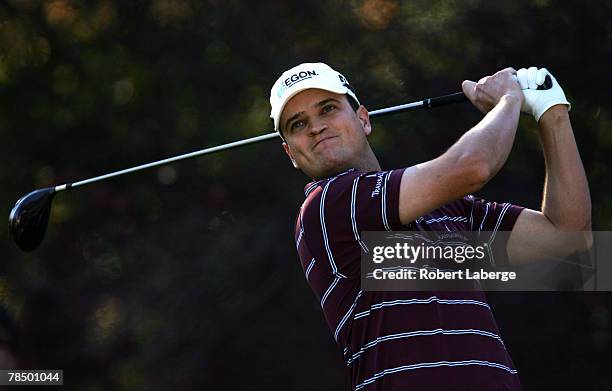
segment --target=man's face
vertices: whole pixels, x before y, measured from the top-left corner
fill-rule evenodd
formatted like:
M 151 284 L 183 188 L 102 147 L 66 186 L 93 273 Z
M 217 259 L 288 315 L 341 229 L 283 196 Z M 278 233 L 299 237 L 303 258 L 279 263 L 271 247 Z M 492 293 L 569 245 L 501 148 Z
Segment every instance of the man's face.
M 371 127 L 366 109 L 362 106 L 355 112 L 348 101 L 346 96 L 319 89 L 309 89 L 301 92 L 290 99 L 284 108 L 280 120 L 280 126 L 286 142 L 282 145 L 295 166 L 314 179 L 324 178 L 337 173 L 356 166 L 369 148 L 367 137 L 371 132 Z

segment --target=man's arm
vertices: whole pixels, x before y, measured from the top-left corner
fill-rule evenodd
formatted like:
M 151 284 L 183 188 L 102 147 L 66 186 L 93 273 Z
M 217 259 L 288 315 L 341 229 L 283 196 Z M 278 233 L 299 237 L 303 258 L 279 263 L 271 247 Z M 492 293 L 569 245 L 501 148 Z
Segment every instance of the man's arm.
M 508 252 L 511 264 L 519 264 L 552 256 L 563 257 L 575 251 L 588 249 L 592 245 L 591 228 L 591 202 L 587 180 L 572 129 L 566 105 L 554 105 L 543 114 L 539 122 L 539 131 L 545 159 L 546 173 L 541 211 L 525 209 L 518 218 L 508 242 Z
M 516 71 L 508 67 L 492 76 L 481 79 L 478 83 L 465 81 L 462 86 L 464 92 L 474 105 L 487 114 L 476 126 L 467 132 L 441 156 L 433 160 L 407 168 L 403 174 L 400 188 L 399 211 L 402 224 L 406 224 L 439 207 L 480 189 L 496 174 L 506 161 L 512 147 L 524 98 L 519 86 L 512 76 Z

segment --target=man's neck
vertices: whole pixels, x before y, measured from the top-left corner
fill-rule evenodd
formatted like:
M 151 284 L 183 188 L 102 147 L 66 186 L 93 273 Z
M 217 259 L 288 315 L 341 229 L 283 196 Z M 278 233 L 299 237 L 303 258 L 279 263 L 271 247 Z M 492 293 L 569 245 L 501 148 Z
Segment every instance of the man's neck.
M 379 162 L 371 148 L 368 148 L 364 154 L 359 160 L 359 161 L 353 164 L 353 168 L 360 171 L 380 171 L 381 167 Z
M 312 178 L 313 181 L 316 181 L 332 177 L 339 174 L 344 172 L 350 169 L 354 169 L 358 171 L 370 172 L 373 171 L 380 171 L 381 167 L 376 157 L 370 148 L 365 154 L 359 161 L 351 163 L 335 172 L 320 178 Z

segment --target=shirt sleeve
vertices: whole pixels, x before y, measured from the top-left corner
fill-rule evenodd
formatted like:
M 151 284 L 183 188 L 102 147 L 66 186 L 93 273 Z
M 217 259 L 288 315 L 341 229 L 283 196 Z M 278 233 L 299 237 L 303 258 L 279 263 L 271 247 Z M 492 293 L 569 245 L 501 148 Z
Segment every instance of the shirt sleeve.
M 480 239 L 488 242 L 493 251 L 493 261 L 496 266 L 508 266 L 507 242 L 510 234 L 519 216 L 525 208 L 508 203 L 491 202 L 472 196 L 468 196 L 463 199 L 470 211 L 470 227 L 472 231 L 476 231 L 481 234 Z

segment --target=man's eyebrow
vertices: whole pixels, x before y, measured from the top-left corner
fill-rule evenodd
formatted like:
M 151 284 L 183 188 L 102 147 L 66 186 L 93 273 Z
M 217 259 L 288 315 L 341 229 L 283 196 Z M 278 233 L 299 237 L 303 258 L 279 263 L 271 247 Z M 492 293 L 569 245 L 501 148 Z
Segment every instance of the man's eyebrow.
M 296 119 L 305 112 L 302 111 L 295 114 L 291 117 L 285 122 L 285 129 L 287 130 L 288 127 L 291 122 Z
M 339 100 L 338 100 L 334 98 L 328 98 L 315 104 L 315 107 L 319 107 L 323 106 L 328 103 L 332 101 L 334 102 L 338 102 L 339 104 Z
M 330 98 L 323 100 L 315 104 L 314 107 L 321 107 L 325 105 L 330 102 L 335 102 L 339 103 L 341 102 L 337 99 L 333 98 Z M 288 119 L 285 123 L 285 128 L 286 130 L 290 123 L 304 113 L 303 111 L 302 111 L 295 114 Z

